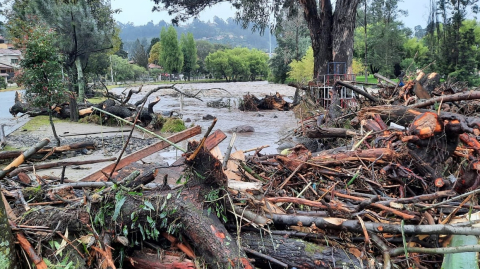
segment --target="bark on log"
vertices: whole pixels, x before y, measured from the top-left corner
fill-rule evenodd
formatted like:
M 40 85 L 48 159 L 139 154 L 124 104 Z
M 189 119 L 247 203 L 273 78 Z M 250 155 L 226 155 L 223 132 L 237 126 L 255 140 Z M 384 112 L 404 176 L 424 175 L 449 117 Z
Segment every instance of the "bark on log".
M 298 225 L 299 221 L 305 226 L 314 223 L 319 228 L 324 229 L 347 230 L 353 232 L 363 233 L 363 229 L 361 223 L 356 220 L 349 220 L 337 218 L 328 218 L 304 216 L 286 215 L 272 214 L 272 219 L 275 224 L 292 225 Z M 417 235 L 424 234 L 437 234 L 450 235 L 454 234 L 475 235 L 480 235 L 480 229 L 474 227 L 470 227 L 436 224 L 434 225 L 403 225 L 403 232 L 406 234 L 413 234 Z M 387 233 L 400 234 L 402 233 L 402 229 L 401 225 L 381 223 L 364 222 L 366 229 L 371 232 L 380 233 Z
M 361 109 L 357 114 L 358 120 L 367 119 L 376 115 L 380 115 L 382 119 L 386 122 L 394 122 L 404 126 L 408 126 L 415 118 L 417 116 L 425 112 L 437 113 L 436 111 L 406 107 L 404 106 L 376 106 L 372 107 L 366 107 Z M 447 112 L 440 112 L 439 118 L 444 121 L 448 121 L 452 122 L 458 121 L 456 124 L 459 126 L 451 126 L 459 129 L 457 131 L 460 135 L 460 133 L 464 132 L 473 133 L 473 128 L 480 129 L 480 118 L 476 117 L 467 117 L 463 115 L 455 113 Z
M 359 94 L 376 103 L 378 102 L 377 98 L 376 98 L 363 90 L 352 85 L 348 83 L 341 81 L 337 81 L 336 84 L 343 86 L 350 89 L 355 92 Z
M 158 253 L 145 253 L 141 251 L 134 251 L 133 254 L 125 259 L 124 264 L 124 268 L 131 269 L 196 269 L 195 263 L 190 260 L 183 260 L 176 256 L 170 255 L 166 255 L 159 258 L 156 254 Z M 145 252 L 148 250 L 144 250 Z
M 357 135 L 357 133 L 356 132 L 349 129 L 339 128 L 322 128 L 318 127 L 314 129 L 306 131 L 305 135 L 309 138 L 326 138 L 341 137 L 339 138 L 351 137 Z
M 353 255 L 341 249 L 320 245 L 302 240 L 303 239 L 290 238 L 279 235 L 269 235 L 267 234 L 262 237 L 259 233 L 247 232 L 241 234 L 242 242 L 243 247 L 255 250 L 287 264 L 289 267 L 325 269 L 334 268 L 341 264 L 347 268 L 363 268 L 359 260 Z M 262 265 L 265 261 L 256 256 L 250 256 Z
M 90 160 L 82 161 L 75 161 L 57 162 L 42 164 L 29 167 L 20 167 L 14 170 L 10 173 L 10 176 L 15 176 L 22 172 L 26 172 L 36 170 L 47 169 L 57 167 L 67 166 L 78 165 L 92 164 L 97 163 L 111 161 L 115 161 L 117 157 L 111 157 L 113 158 L 103 159 Z
M 45 147 L 37 151 L 36 154 L 53 154 L 58 153 L 75 150 L 84 149 L 84 148 L 89 149 L 95 149 L 95 142 L 88 141 L 86 142 L 75 143 L 68 145 L 66 145 L 58 147 Z M 3 152 L 0 152 L 0 160 L 5 159 L 10 159 L 15 158 L 21 155 L 23 151 L 7 151 Z
M 49 139 L 45 138 L 29 149 L 24 152 L 14 160 L 7 166 L 0 171 L 0 179 L 4 178 L 8 173 L 12 171 L 25 161 L 25 160 L 29 158 L 33 155 L 40 149 L 48 144 L 50 141 Z
M 442 103 L 449 102 L 459 101 L 466 100 L 471 100 L 480 99 L 480 91 L 466 91 L 468 92 L 463 92 L 455 94 L 449 95 L 444 95 L 426 100 L 424 102 L 420 102 L 412 105 L 407 106 L 410 108 L 421 108 L 429 106 L 434 104 L 437 103 L 444 102 Z
M 317 156 L 310 159 L 310 163 L 311 162 L 315 164 L 330 165 L 335 165 L 344 164 L 345 162 L 354 161 L 364 160 L 371 161 L 379 160 L 386 161 L 391 161 L 396 157 L 396 153 L 390 149 L 386 148 L 377 148 L 373 149 L 361 150 L 342 152 L 335 154 L 326 154 Z

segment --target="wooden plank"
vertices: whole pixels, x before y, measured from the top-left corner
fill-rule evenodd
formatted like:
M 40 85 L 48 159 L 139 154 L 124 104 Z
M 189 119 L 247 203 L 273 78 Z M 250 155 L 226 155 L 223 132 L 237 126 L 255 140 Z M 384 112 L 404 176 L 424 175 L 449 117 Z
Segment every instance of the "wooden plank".
M 129 164 L 140 160 L 146 157 L 167 147 L 171 145 L 164 141 L 160 141 L 152 145 L 146 147 L 129 155 L 125 156 L 119 163 L 116 168 L 116 171 L 124 167 Z M 179 133 L 173 135 L 167 138 L 170 142 L 176 143 L 192 137 L 201 133 L 201 126 L 195 126 Z M 115 165 L 114 163 L 113 163 L 94 173 L 87 176 L 80 180 L 85 182 L 94 181 L 104 181 L 107 179 L 102 172 L 109 174 Z

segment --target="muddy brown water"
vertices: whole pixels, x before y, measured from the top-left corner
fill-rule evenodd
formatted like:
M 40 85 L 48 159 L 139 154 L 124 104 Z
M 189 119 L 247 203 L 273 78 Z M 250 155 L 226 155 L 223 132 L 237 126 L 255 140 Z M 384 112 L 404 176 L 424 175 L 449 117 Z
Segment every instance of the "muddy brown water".
M 225 132 L 227 138 L 218 146 L 224 155 L 232 135 L 231 129 L 241 125 L 251 125 L 256 131 L 252 133 L 238 133 L 235 142 L 233 151 L 250 149 L 270 144 L 270 148 L 262 149 L 262 153 L 270 154 L 278 153 L 276 142 L 290 130 L 298 125 L 292 111 L 275 111 L 242 112 L 238 108 L 239 100 L 247 93 L 253 94 L 260 98 L 266 95 L 278 92 L 288 100 L 293 98 L 295 88 L 284 85 L 272 84 L 265 82 L 240 82 L 236 83 L 202 83 L 178 84 L 177 87 L 188 94 L 195 94 L 203 90 L 198 96 L 202 101 L 192 98 L 184 97 L 182 106 L 181 97 L 172 89 L 160 90 L 150 96 L 147 104 L 158 96 L 162 99 L 154 108 L 154 112 L 176 111 L 182 115 L 183 120 L 190 118 L 192 122 L 186 123 L 187 127 L 193 124 L 202 126 L 202 133 L 194 138 L 201 139 L 213 120 L 202 120 L 203 116 L 209 114 L 217 118 L 217 122 L 213 130 L 219 129 Z M 183 153 L 170 146 L 169 148 L 153 155 L 151 159 L 159 161 L 173 162 Z M 230 99 L 231 108 L 217 108 L 207 107 L 207 102 L 218 100 L 222 98 L 226 102 Z M 134 95 L 130 102 L 133 103 L 141 99 L 144 95 L 157 86 L 153 85 L 143 86 L 141 93 Z M 111 91 L 120 94 L 126 88 L 116 88 Z M 184 141 L 178 144 L 185 149 L 188 142 Z

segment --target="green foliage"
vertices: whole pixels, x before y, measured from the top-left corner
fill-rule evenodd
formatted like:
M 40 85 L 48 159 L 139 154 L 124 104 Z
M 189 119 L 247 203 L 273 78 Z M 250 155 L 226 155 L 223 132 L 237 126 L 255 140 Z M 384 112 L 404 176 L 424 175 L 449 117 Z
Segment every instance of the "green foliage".
M 115 20 L 114 22 L 112 15 L 114 11 L 111 10 L 109 1 L 103 0 L 86 1 L 88 0 L 68 1 L 44 0 L 19 0 L 14 2 L 11 11 L 8 15 L 9 22 L 8 27 L 9 33 L 12 37 L 15 44 L 20 47 L 23 47 L 26 22 L 32 21 L 44 23 L 50 28 L 55 29 L 59 35 L 55 40 L 55 47 L 65 56 L 62 62 L 65 73 L 70 77 L 71 86 L 78 88 L 79 98 L 82 102 L 85 89 L 83 69 L 88 65 L 90 57 L 93 53 L 109 52 L 118 45 L 118 31 L 116 39 Z
M 164 132 L 173 133 L 182 131 L 186 129 L 184 122 L 180 119 L 172 118 L 168 118 L 163 125 L 161 132 Z
M 306 55 L 303 57 L 301 61 L 293 60 L 290 64 L 290 71 L 288 73 L 289 78 L 298 82 L 305 84 L 309 81 L 313 79 L 314 64 L 313 49 L 310 47 L 307 51 Z
M 7 83 L 5 79 L 6 78 L 0 77 L 0 89 L 3 89 L 1 88 L 6 89 L 7 87 Z
M 150 51 L 149 54 L 148 63 L 158 64 L 160 59 L 161 48 L 161 44 L 159 41 L 152 46 Z
M 166 72 L 171 73 L 177 73 L 181 72 L 183 64 L 183 55 L 180 47 L 178 43 L 177 34 L 175 27 L 171 26 L 167 29 L 163 28 L 162 29 L 160 36 L 161 49 L 160 58 L 159 62 Z
M 278 46 L 274 49 L 275 55 L 270 60 L 270 66 L 272 74 L 272 81 L 284 84 L 287 78 L 287 74 L 290 70 L 289 64 L 294 60 L 299 61 L 305 54 L 311 43 L 308 28 L 303 16 L 300 12 L 290 18 L 286 17 L 288 12 L 284 11 L 278 20 L 278 26 L 275 32 L 275 37 L 276 35 Z
M 147 52 L 144 47 L 140 42 L 138 39 L 137 39 L 134 45 L 134 49 L 132 57 L 132 59 L 137 65 L 146 69 L 147 67 L 148 69 L 148 56 Z
M 23 71 L 17 77 L 17 82 L 25 88 L 26 93 L 26 97 L 30 104 L 39 107 L 46 108 L 50 111 L 52 105 L 63 102 L 66 98 L 65 93 L 65 88 L 62 79 L 62 58 L 55 44 L 57 37 L 54 31 L 43 25 L 39 25 L 31 28 L 24 41 L 26 46 L 23 52 L 24 57 L 20 62 Z
M 212 213 L 212 209 L 218 218 L 226 223 L 228 219 L 227 220 L 226 214 L 226 210 L 222 202 L 223 197 L 220 197 L 220 189 L 212 189 L 210 192 L 205 195 L 205 203 L 207 203 L 208 204 L 207 213 L 210 214 Z
M 121 58 L 122 57 L 116 55 L 112 55 L 111 58 L 111 62 L 113 70 L 113 74 L 115 81 L 125 81 L 133 78 L 135 74 L 130 64 L 127 59 Z
M 268 56 L 264 53 L 255 49 L 239 48 L 232 49 L 228 49 L 217 51 L 208 55 L 205 60 L 207 70 L 216 78 L 223 78 L 229 81 L 239 81 L 254 80 L 260 76 L 266 77 L 268 73 L 268 64 L 267 66 Z
M 198 67 L 197 60 L 197 50 L 194 38 L 192 33 L 188 33 L 187 35 L 183 34 L 182 33 L 180 44 L 181 44 L 181 48 L 184 60 L 183 64 L 183 68 L 184 75 L 186 75 L 189 81 L 192 74 L 196 71 Z
M 143 78 L 147 75 L 147 71 L 144 67 L 136 65 L 137 64 L 132 64 L 130 65 L 134 74 L 133 81 L 139 80 Z

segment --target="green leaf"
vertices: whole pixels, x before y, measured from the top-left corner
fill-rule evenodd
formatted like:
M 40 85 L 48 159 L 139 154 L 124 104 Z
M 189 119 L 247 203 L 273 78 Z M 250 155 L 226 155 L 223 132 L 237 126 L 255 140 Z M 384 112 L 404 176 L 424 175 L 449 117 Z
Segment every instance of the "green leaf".
M 149 208 L 146 210 L 154 210 L 153 204 L 148 200 L 145 200 L 144 203 L 147 208 Z
M 126 201 L 126 197 L 124 196 L 119 196 L 117 201 L 115 205 L 115 208 L 114 213 L 112 217 L 113 221 L 116 221 L 117 218 L 120 213 L 121 208 L 125 202 Z M 117 197 L 116 198 L 117 200 Z
M 167 198 L 167 200 L 171 198 L 172 194 L 171 196 L 171 193 L 168 193 L 167 196 L 166 200 Z

